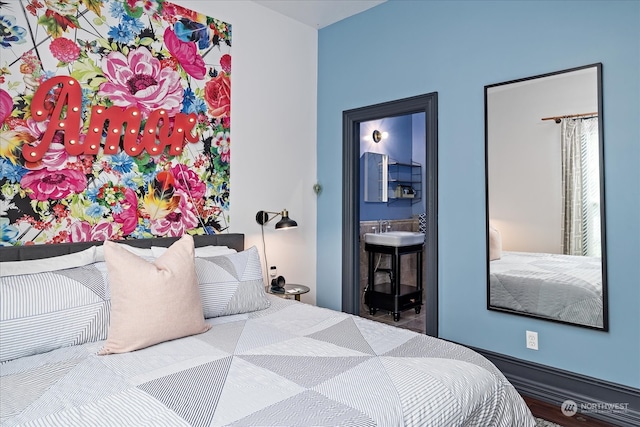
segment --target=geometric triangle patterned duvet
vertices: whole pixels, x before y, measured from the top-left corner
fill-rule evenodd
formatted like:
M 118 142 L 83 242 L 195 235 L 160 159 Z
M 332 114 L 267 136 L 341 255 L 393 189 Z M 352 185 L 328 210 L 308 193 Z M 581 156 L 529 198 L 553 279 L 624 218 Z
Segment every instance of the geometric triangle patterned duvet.
M 13 360 L 0 365 L 0 425 L 5 426 L 300 426 L 534 426 L 535 422 L 522 398 L 493 364 L 470 349 L 441 340 L 343 313 L 270 296 L 270 307 L 264 310 L 206 320 L 214 326 L 206 333 L 163 343 L 131 353 L 97 356 L 102 341 L 73 346 Z

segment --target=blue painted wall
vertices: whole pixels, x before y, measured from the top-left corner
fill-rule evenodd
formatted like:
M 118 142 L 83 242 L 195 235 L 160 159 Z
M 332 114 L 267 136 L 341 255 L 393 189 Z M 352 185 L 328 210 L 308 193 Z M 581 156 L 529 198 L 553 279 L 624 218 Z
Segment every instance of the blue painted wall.
M 341 196 L 342 111 L 436 91 L 439 104 L 439 335 L 446 339 L 621 384 L 640 388 L 640 171 L 640 2 L 634 1 L 390 1 L 319 31 L 318 110 L 318 175 L 324 189 L 318 200 L 318 257 L 317 304 L 341 310 Z M 606 212 L 609 294 L 610 332 L 602 332 L 486 310 L 484 138 L 484 85 L 590 64 L 603 62 Z M 539 352 L 525 349 L 526 329 L 539 332 Z

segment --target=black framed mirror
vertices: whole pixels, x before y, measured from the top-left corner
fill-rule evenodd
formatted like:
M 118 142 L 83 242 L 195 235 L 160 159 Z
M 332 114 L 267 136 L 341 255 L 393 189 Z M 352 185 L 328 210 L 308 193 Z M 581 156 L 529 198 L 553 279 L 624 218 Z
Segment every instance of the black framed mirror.
M 602 63 L 579 67 L 485 86 L 486 233 L 487 237 L 487 305 L 489 309 L 601 330 L 608 330 L 605 222 L 602 75 Z

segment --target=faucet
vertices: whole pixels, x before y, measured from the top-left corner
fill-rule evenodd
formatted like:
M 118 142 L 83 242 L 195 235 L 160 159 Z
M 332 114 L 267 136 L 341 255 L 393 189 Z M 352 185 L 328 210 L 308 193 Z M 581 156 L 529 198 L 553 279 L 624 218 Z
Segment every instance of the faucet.
M 380 233 L 384 233 L 390 229 L 391 228 L 390 221 L 386 220 L 379 220 L 378 222 L 379 226 L 378 228 Z

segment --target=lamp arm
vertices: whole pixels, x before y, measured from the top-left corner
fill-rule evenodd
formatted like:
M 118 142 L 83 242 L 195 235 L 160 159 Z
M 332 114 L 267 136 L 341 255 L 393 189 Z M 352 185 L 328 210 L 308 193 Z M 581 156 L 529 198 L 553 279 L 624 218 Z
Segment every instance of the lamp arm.
M 282 212 L 260 211 L 258 211 L 256 215 L 256 222 L 261 225 L 262 225 L 266 224 L 274 219 L 279 215 L 281 216 Z M 269 217 L 269 214 L 271 214 L 274 216 Z

